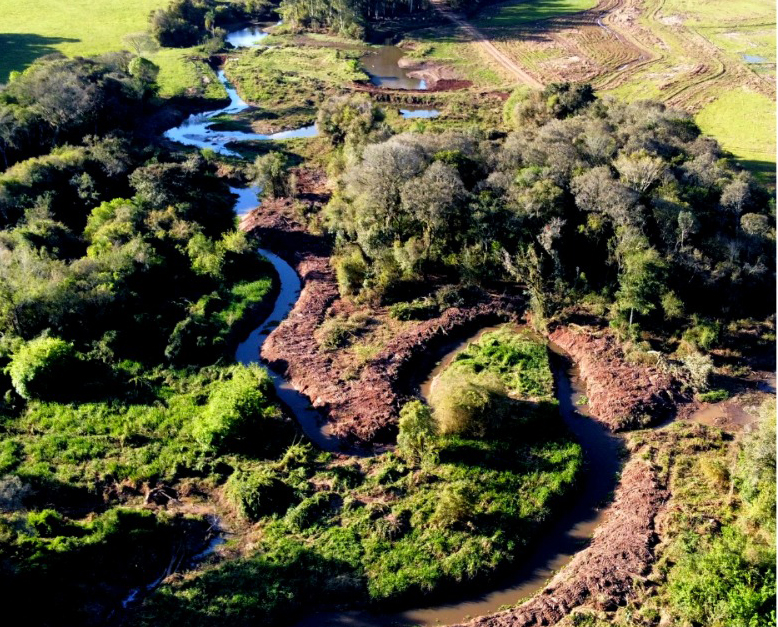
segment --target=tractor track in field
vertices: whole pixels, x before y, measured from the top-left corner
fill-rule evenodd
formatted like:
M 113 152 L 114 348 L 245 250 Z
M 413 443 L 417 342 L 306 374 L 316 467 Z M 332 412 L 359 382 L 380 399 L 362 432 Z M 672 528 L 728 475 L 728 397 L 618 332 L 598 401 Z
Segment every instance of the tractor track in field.
M 542 89 L 544 84 L 531 75 L 516 62 L 501 51 L 478 29 L 468 21 L 455 13 L 447 6 L 443 0 L 430 0 L 434 10 L 468 34 L 479 46 L 489 56 L 505 70 L 515 76 L 519 82 L 533 88 Z

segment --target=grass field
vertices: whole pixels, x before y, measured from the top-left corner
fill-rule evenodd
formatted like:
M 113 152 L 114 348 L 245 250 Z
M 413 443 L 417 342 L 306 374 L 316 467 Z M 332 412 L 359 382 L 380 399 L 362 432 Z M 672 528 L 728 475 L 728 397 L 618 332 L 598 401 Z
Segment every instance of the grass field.
M 700 111 L 696 118 L 700 127 L 705 133 L 717 138 L 724 148 L 733 153 L 740 163 L 751 170 L 766 183 L 775 184 L 775 146 L 776 128 L 775 103 L 761 94 L 740 89 L 728 92 Z
M 88 56 L 122 49 L 122 37 L 128 33 L 147 30 L 150 11 L 168 5 L 168 0 L 25 0 L 0 0 L 0 82 L 5 82 L 12 70 L 22 70 L 40 56 L 56 52 L 71 56 Z M 193 51 L 184 49 L 163 49 L 152 58 L 161 67 L 160 80 L 162 96 L 172 96 L 181 94 L 194 85 L 200 85 L 203 69 L 185 58 Z M 206 90 L 206 97 L 221 97 L 225 94 L 219 88 Z
M 542 83 L 590 81 L 601 94 L 609 94 L 625 100 L 655 99 L 696 115 L 703 130 L 720 140 L 726 149 L 736 155 L 737 160 L 768 183 L 774 182 L 775 144 L 775 4 L 770 0 L 747 0 L 741 3 L 722 0 L 542 0 L 535 2 L 514 1 L 486 8 L 471 22 L 504 53 Z M 428 58 L 450 63 L 479 86 L 506 85 L 506 81 L 496 71 L 479 69 L 478 56 L 462 54 L 470 43 L 456 40 L 456 33 L 444 31 L 443 43 L 437 43 L 435 33 L 423 31 L 419 47 L 429 46 Z M 492 68 L 492 64 L 481 59 L 480 68 Z
M 479 28 L 509 28 L 532 22 L 562 15 L 584 11 L 592 8 L 597 4 L 597 0 L 537 0 L 533 2 L 507 2 L 486 8 L 477 19 L 473 19 L 472 23 Z

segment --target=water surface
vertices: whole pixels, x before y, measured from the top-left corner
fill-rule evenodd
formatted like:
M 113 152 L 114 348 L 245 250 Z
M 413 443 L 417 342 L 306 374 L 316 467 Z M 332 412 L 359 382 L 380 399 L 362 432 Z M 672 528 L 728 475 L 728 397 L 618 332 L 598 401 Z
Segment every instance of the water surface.
M 363 69 L 369 75 L 371 83 L 376 86 L 394 89 L 419 90 L 427 90 L 426 80 L 409 77 L 407 71 L 399 67 L 398 63 L 400 59 L 406 56 L 406 52 L 395 46 L 381 46 L 381 47 L 364 55 L 361 59 Z

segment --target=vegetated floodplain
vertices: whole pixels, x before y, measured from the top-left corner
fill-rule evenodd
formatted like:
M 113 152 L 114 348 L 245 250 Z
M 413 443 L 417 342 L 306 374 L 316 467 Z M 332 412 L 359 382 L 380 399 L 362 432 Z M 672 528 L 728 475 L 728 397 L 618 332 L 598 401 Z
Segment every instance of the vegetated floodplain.
M 504 28 L 510 28 L 520 25 L 562 15 L 584 11 L 592 8 L 597 4 L 597 0 L 539 0 L 534 2 L 518 1 L 505 2 L 492 6 L 487 6 L 473 21 L 479 28 L 484 27 L 499 29 Z
M 255 544 L 239 559 L 210 567 L 183 581 L 164 586 L 143 606 L 137 624 L 152 625 L 164 620 L 186 621 L 194 625 L 228 625 L 234 620 L 271 624 L 287 621 L 289 613 L 314 604 L 407 602 L 456 582 L 478 579 L 521 557 L 542 524 L 574 484 L 582 464 L 581 447 L 566 437 L 557 409 L 545 345 L 534 339 L 506 331 L 488 334 L 467 349 L 449 368 L 478 386 L 487 372 L 505 382 L 504 390 L 490 389 L 490 404 L 465 402 L 459 409 L 468 412 L 468 423 L 451 424 L 433 398 L 433 412 L 419 400 L 408 403 L 401 412 L 397 451 L 370 458 L 346 458 L 314 453 L 308 445 L 293 445 L 277 462 L 243 463 L 226 484 L 225 494 L 246 518 L 257 524 Z M 493 411 L 500 404 L 499 421 Z
M 355 81 L 367 80 L 367 75 L 361 70 L 358 60 L 361 53 L 357 50 L 342 50 L 337 48 L 287 45 L 282 47 L 265 48 L 248 51 L 226 65 L 226 74 L 238 86 L 241 96 L 247 101 L 260 107 L 259 116 L 274 119 L 280 117 L 293 126 L 302 119 L 309 122 L 316 117 L 317 107 L 328 94 L 340 93 L 345 86 Z

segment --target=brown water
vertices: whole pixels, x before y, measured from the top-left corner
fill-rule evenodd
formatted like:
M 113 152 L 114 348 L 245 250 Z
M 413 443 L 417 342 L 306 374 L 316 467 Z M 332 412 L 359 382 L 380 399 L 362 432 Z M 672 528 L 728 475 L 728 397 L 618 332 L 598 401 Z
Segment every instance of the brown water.
M 493 613 L 505 605 L 512 605 L 539 592 L 558 569 L 566 565 L 575 554 L 584 548 L 604 516 L 603 505 L 607 504 L 616 485 L 616 474 L 620 469 L 621 441 L 587 416 L 586 407 L 577 405 L 585 391 L 577 372 L 559 347 L 550 345 L 561 416 L 584 450 L 587 468 L 580 485 L 569 499 L 567 511 L 549 523 L 527 559 L 515 566 L 510 574 L 488 584 L 489 589 L 485 592 L 483 582 L 477 592 L 472 585 L 450 591 L 457 601 L 443 604 L 432 604 L 415 609 L 401 609 L 384 613 L 362 611 L 326 612 L 311 615 L 297 623 L 295 627 L 408 627 L 417 625 L 427 627 L 456 623 L 472 617 Z M 430 374 L 419 386 L 419 394 L 426 398 L 436 378 L 464 347 L 485 333 L 500 327 L 488 327 L 462 342 L 446 346 L 440 353 L 442 357 Z
M 406 56 L 406 52 L 396 46 L 386 45 L 368 53 L 361 58 L 362 67 L 369 76 L 372 84 L 381 87 L 400 89 L 425 90 L 427 86 L 425 80 L 409 77 L 406 71 L 399 67 L 398 63 L 402 57 Z

